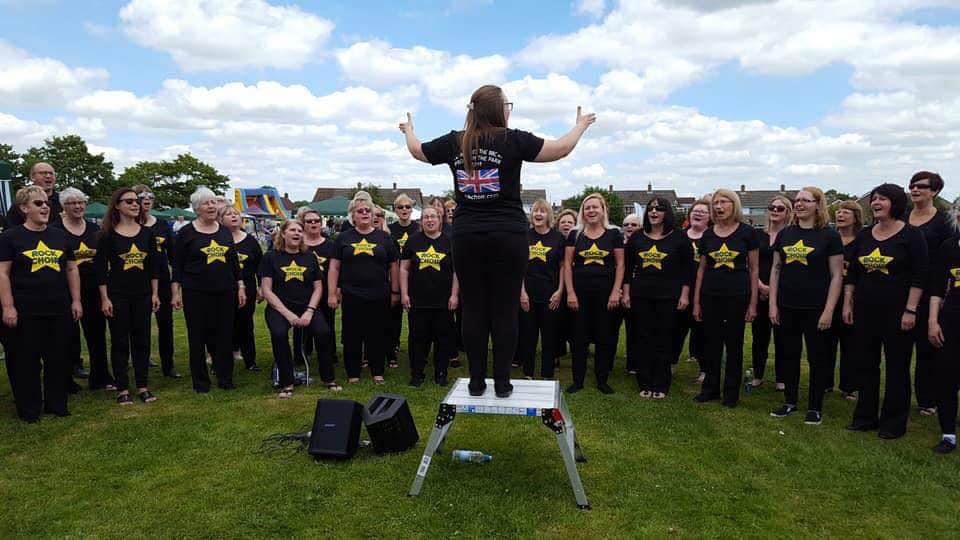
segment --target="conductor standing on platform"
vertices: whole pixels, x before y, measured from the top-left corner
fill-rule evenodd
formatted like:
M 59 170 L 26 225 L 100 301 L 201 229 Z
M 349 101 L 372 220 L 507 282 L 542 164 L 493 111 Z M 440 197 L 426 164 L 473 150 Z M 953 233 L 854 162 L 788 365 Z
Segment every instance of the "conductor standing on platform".
M 556 141 L 546 141 L 528 132 L 507 128 L 513 105 L 498 86 L 484 85 L 473 93 L 468 104 L 464 130 L 451 132 L 430 142 L 422 143 L 415 134 L 411 115 L 398 127 L 405 135 L 408 150 L 415 159 L 435 165 L 443 163 L 449 166 L 453 177 L 456 203 L 455 218 L 456 228 L 452 238 L 454 264 L 461 286 L 463 317 L 463 340 L 470 364 L 470 393 L 478 397 L 486 391 L 487 341 L 492 337 L 493 346 L 495 391 L 498 398 L 511 396 L 510 367 L 517 345 L 520 292 L 528 256 L 527 233 L 528 225 L 521 201 L 520 172 L 523 161 L 546 162 L 559 160 L 571 152 L 585 131 L 595 120 L 595 114 L 582 115 L 578 107 L 575 127 Z

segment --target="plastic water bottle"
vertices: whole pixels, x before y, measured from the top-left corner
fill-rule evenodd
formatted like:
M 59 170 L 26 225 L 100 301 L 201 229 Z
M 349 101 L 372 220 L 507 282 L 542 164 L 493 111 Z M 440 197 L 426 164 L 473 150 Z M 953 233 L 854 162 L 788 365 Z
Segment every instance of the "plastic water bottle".
M 481 451 L 465 450 L 458 450 L 460 449 L 452 451 L 452 458 L 453 462 L 458 462 L 465 463 L 469 462 L 474 463 L 484 463 L 492 461 L 493 457 L 492 455 L 485 454 Z
M 752 369 L 748 368 L 745 373 L 744 378 L 744 392 L 748 394 L 752 392 L 753 387 L 752 383 L 753 377 L 753 373 Z

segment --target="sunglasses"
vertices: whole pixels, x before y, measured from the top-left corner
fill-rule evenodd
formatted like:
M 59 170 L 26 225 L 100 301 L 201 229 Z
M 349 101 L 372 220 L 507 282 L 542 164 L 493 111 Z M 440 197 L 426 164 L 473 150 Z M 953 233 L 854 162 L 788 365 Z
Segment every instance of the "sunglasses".
M 154 200 L 155 198 L 156 197 L 152 194 L 148 193 L 143 193 L 138 196 L 140 200 Z
M 318 219 L 308 219 L 303 221 L 306 224 L 318 224 L 322 222 Z
M 776 205 L 771 205 L 767 207 L 767 210 L 771 212 L 784 212 L 788 209 L 784 206 Z
M 135 198 L 126 198 L 124 199 L 120 199 L 119 202 L 129 205 L 139 205 L 140 203 L 139 199 Z
M 914 183 L 909 186 L 911 190 L 915 188 L 919 190 L 928 190 L 932 189 L 931 185 L 929 184 Z
M 49 204 L 47 200 L 35 200 L 31 201 L 34 206 L 39 208 L 40 207 L 49 206 Z
M 367 214 L 371 213 L 371 209 L 367 208 L 359 208 L 354 211 L 354 212 L 360 214 Z
M 412 209 L 412 206 L 408 205 L 397 205 L 395 208 L 398 210 L 408 210 Z

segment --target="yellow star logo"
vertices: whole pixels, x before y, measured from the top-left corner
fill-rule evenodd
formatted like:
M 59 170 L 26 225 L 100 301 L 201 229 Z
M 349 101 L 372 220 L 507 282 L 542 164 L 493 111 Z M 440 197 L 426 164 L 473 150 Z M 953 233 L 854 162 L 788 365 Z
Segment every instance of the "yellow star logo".
M 609 251 L 599 249 L 595 241 L 589 249 L 580 251 L 579 254 L 584 260 L 584 265 L 594 264 L 605 265 L 604 259 L 609 253 Z
M 127 271 L 125 270 L 140 268 L 138 269 L 145 270 L 144 263 L 147 253 L 139 250 L 136 244 L 131 244 L 130 249 L 127 253 L 119 254 L 119 258 L 124 262 L 122 270 Z
M 720 249 L 709 253 L 709 255 L 714 261 L 714 269 L 726 266 L 731 269 L 735 269 L 735 260 L 739 253 L 738 251 L 729 250 L 725 242 L 721 245 Z
M 893 257 L 883 255 L 877 246 L 872 252 L 867 255 L 859 257 L 858 260 L 867 272 L 871 272 L 878 271 L 884 274 L 889 274 L 889 269 L 886 267 L 893 261 Z
M 374 249 L 378 245 L 374 243 L 370 243 L 363 237 L 360 242 L 351 244 L 354 250 L 352 254 L 357 255 L 364 254 L 372 256 L 374 255 Z
M 284 267 L 280 267 L 280 270 L 284 272 L 285 276 L 284 282 L 296 279 L 302 282 L 304 281 L 304 275 L 307 267 L 298 265 L 295 260 L 292 260 L 288 266 Z
M 656 245 L 653 245 L 648 251 L 642 252 L 643 251 L 637 253 L 643 262 L 641 268 L 653 267 L 659 270 L 662 270 L 662 261 L 669 255 L 659 251 Z
M 789 264 L 795 262 L 799 263 L 803 265 L 808 265 L 807 256 L 816 249 L 805 245 L 802 239 L 792 245 L 783 247 L 783 251 L 786 256 L 785 264 Z
M 440 265 L 441 261 L 446 257 L 445 253 L 437 252 L 432 245 L 425 251 L 416 252 L 417 258 L 420 260 L 418 269 L 422 270 L 430 268 L 440 271 L 441 270 Z
M 64 251 L 49 248 L 43 241 L 38 241 L 37 246 L 32 250 L 28 250 L 21 253 L 32 261 L 31 273 L 36 272 L 42 268 L 46 267 L 59 272 L 61 268 L 59 260 Z
M 75 251 L 75 255 L 78 265 L 86 263 L 91 263 L 96 254 L 96 250 L 91 248 L 85 244 L 85 242 L 81 241 L 78 247 Z
M 547 261 L 547 253 L 553 249 L 552 247 L 544 246 L 540 240 L 536 244 L 529 246 L 529 260 L 533 260 L 538 259 L 546 263 Z
M 244 267 L 244 261 L 249 258 L 249 255 L 241 253 L 238 253 L 239 264 L 241 271 Z
M 218 244 L 215 240 L 211 240 L 208 246 L 199 250 L 207 256 L 206 264 L 211 264 L 218 261 L 226 263 L 226 253 L 230 250 L 229 246 L 225 246 Z
M 166 239 L 165 237 L 161 236 L 156 236 L 156 250 L 159 252 L 163 251 L 162 250 L 162 246 Z
M 409 238 L 408 232 L 404 232 L 403 236 L 402 236 L 398 239 L 398 243 L 401 249 L 403 249 L 405 245 Z
M 960 268 L 952 268 L 949 272 L 951 276 L 952 276 L 954 280 L 953 287 L 956 288 L 960 288 Z

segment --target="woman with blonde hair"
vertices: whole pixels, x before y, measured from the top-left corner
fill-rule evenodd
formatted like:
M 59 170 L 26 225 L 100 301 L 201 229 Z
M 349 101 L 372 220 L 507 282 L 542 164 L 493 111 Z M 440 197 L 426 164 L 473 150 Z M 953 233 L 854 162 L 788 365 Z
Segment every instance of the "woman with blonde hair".
M 295 354 L 301 351 L 308 356 L 315 350 L 318 357 L 318 362 L 321 366 L 327 361 L 336 366 L 337 358 L 336 350 L 335 311 L 328 306 L 329 293 L 328 288 L 324 286 L 318 309 L 322 311 L 330 329 L 324 340 L 317 336 L 304 337 L 304 331 L 299 329 L 294 330 L 294 348 Z M 325 280 L 329 273 L 329 266 L 334 243 L 323 235 L 322 218 L 318 212 L 308 207 L 304 207 L 297 211 L 297 218 L 303 225 L 304 236 L 303 241 L 307 249 L 313 253 L 317 261 L 321 274 Z
M 567 392 L 574 393 L 583 390 L 587 367 L 588 344 L 592 342 L 595 346 L 594 367 L 597 387 L 602 393 L 609 394 L 615 392 L 608 382 L 608 375 L 616 350 L 616 313 L 621 301 L 621 292 L 624 276 L 624 248 L 622 234 L 619 229 L 610 226 L 605 199 L 598 192 L 585 197 L 580 207 L 578 226 L 567 238 L 565 246 L 564 275 L 568 307 L 574 312 L 573 383 L 567 388 Z
M 703 346 L 703 323 L 693 319 L 691 308 L 677 312 L 677 321 L 674 327 L 673 344 L 673 364 L 677 364 L 679 360 L 687 334 L 689 333 L 688 360 L 697 362 L 699 367 L 699 375 L 696 382 L 701 384 L 705 376 Z M 680 232 L 691 243 L 694 271 L 699 266 L 700 256 L 698 248 L 698 243 L 703 234 L 710 225 L 710 200 L 703 198 L 696 201 L 688 210 L 686 219 L 687 227 Z
M 263 254 L 260 244 L 252 235 L 248 235 L 242 228 L 242 216 L 239 210 L 233 206 L 227 205 L 220 209 L 218 213 L 220 223 L 228 229 L 236 246 L 242 281 L 251 295 L 251 299 L 237 309 L 234 322 L 232 348 L 235 360 L 242 360 L 247 370 L 253 372 L 260 371 L 256 361 L 256 351 L 253 316 L 256 309 L 254 298 L 262 299 L 259 288 L 257 275 Z
M 532 205 L 530 216 L 531 227 L 528 232 L 529 257 L 520 299 L 520 331 L 519 356 L 524 374 L 528 379 L 535 376 L 536 352 L 538 341 L 540 345 L 541 361 L 539 376 L 545 379 L 554 378 L 554 361 L 556 357 L 558 309 L 563 298 L 564 282 L 561 277 L 564 237 L 553 227 L 553 212 L 549 202 L 539 198 Z
M 756 315 L 758 290 L 758 238 L 753 228 L 743 223 L 740 199 L 733 190 L 719 189 L 711 197 L 712 226 L 705 231 L 699 243 L 701 257 L 694 290 L 693 312 L 695 319 L 704 323 L 705 341 L 705 376 L 700 393 L 693 399 L 701 403 L 722 398 L 724 407 L 736 407 L 739 397 L 742 368 L 745 323 L 752 322 Z M 726 370 L 720 369 L 726 351 Z
M 509 129 L 508 122 L 513 105 L 498 86 L 486 85 L 474 91 L 468 104 L 464 131 L 451 133 L 424 144 L 415 135 L 411 115 L 399 126 L 405 137 L 408 150 L 415 159 L 433 164 L 446 164 L 451 170 L 457 206 L 455 213 L 456 230 L 453 239 L 453 255 L 461 286 L 463 317 L 463 339 L 470 363 L 471 373 L 470 391 L 474 396 L 485 393 L 488 343 L 493 338 L 495 395 L 503 398 L 511 396 L 510 365 L 516 351 L 520 293 L 528 255 L 527 232 L 528 226 L 521 199 L 521 168 L 524 161 L 548 162 L 562 159 L 572 151 L 585 131 L 596 120 L 593 114 L 582 115 L 578 107 L 575 126 L 559 140 L 544 140 L 528 132 Z
M 396 243 L 398 252 L 402 253 L 405 245 L 411 236 L 420 230 L 420 224 L 411 218 L 414 207 L 414 200 L 405 193 L 401 193 L 394 198 L 393 208 L 398 220 L 388 225 L 390 234 Z M 391 309 L 391 332 L 392 342 L 388 347 L 388 353 L 392 351 L 393 358 L 397 358 L 403 326 L 403 307 L 399 305 Z
M 771 324 L 769 317 L 769 308 L 770 304 L 769 287 L 775 243 L 780 232 L 792 224 L 794 220 L 793 203 L 789 198 L 783 195 L 775 195 L 769 200 L 766 212 L 766 231 L 757 230 L 759 249 L 759 275 L 757 313 L 752 323 L 752 364 L 754 375 L 751 384 L 755 389 L 763 384 L 769 353 L 770 334 L 773 334 L 774 348 L 775 389 L 782 392 L 785 387 L 779 361 L 782 355 L 782 339 L 779 328 Z
M 805 187 L 797 193 L 794 204 L 796 222 L 779 233 L 775 242 L 770 282 L 769 317 L 772 324 L 778 326 L 782 334 L 783 356 L 778 358 L 785 386 L 784 404 L 770 414 L 775 417 L 785 417 L 798 410 L 801 355 L 805 340 L 809 372 L 808 410 L 805 419 L 805 424 L 818 425 L 822 419 L 822 404 L 827 385 L 828 330 L 832 324 L 834 311 L 841 295 L 842 283 L 843 248 L 839 234 L 828 226 L 826 198 L 821 189 L 814 187 Z
M 852 327 L 843 321 L 842 312 L 842 300 L 835 309 L 833 323 L 830 327 L 827 348 L 827 391 L 834 387 L 834 373 L 836 369 L 838 347 L 840 358 L 839 389 L 842 398 L 849 401 L 856 401 L 857 384 L 855 375 L 856 371 L 855 336 Z M 835 212 L 835 226 L 840 236 L 844 251 L 843 274 L 845 278 L 851 258 L 856 247 L 855 242 L 856 237 L 864 225 L 863 210 L 859 203 L 854 200 L 840 202 Z

